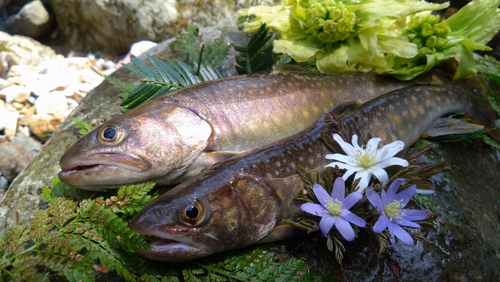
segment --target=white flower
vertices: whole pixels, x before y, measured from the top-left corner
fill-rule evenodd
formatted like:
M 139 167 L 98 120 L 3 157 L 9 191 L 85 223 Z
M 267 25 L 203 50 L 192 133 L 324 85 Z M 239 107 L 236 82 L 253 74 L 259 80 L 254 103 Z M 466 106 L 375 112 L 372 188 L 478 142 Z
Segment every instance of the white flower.
M 378 149 L 378 145 L 381 140 L 380 138 L 371 138 L 364 149 L 358 145 L 358 138 L 355 133 L 352 138 L 352 145 L 344 141 L 338 134 L 334 134 L 334 140 L 339 144 L 346 154 L 330 154 L 325 156 L 326 159 L 337 160 L 326 166 L 333 167 L 337 166 L 341 169 L 347 169 L 346 173 L 341 177 L 346 181 L 352 174 L 356 173 L 354 179 L 361 178 L 357 188 L 357 192 L 362 192 L 368 186 L 371 176 L 374 175 L 379 181 L 384 182 L 390 180 L 384 168 L 394 165 L 405 166 L 409 165 L 408 161 L 394 156 L 404 148 L 404 142 L 400 141 L 393 142 Z

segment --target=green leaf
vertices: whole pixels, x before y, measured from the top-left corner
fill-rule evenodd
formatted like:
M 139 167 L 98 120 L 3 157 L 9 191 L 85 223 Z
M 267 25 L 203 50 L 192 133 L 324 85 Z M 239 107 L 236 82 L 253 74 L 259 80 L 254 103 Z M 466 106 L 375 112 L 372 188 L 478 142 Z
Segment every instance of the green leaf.
M 74 117 L 70 119 L 75 123 L 74 125 L 77 130 L 78 130 L 79 136 L 80 137 L 81 137 L 88 133 L 92 128 L 91 124 L 88 123 L 75 117 Z
M 271 34 L 265 29 L 267 25 L 263 24 L 256 33 L 253 34 L 246 46 L 235 46 L 235 50 L 240 53 L 236 56 L 236 69 L 239 74 L 250 74 L 262 70 L 270 68 L 272 66 L 273 58 L 273 47 L 271 40 L 275 34 Z

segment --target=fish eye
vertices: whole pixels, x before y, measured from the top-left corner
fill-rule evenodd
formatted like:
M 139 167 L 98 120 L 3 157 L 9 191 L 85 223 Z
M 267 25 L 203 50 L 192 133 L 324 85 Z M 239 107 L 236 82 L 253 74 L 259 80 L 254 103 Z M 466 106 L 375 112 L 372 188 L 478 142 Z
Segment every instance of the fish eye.
M 125 136 L 125 130 L 122 125 L 114 124 L 110 124 L 105 126 L 97 133 L 97 137 L 98 139 L 101 143 L 110 144 L 116 144 L 120 142 Z
M 198 225 L 203 222 L 206 217 L 207 219 L 208 208 L 203 201 L 200 200 L 195 197 L 188 200 L 184 202 L 180 209 L 180 213 L 178 217 L 182 223 L 190 226 L 194 226 Z

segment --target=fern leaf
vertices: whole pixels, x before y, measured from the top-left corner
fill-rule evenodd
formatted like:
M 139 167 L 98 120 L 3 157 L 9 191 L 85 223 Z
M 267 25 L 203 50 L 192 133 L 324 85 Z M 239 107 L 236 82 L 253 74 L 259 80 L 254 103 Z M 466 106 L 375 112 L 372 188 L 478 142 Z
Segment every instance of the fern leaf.
M 78 132 L 79 137 L 81 137 L 88 133 L 92 128 L 91 124 L 88 123 L 75 117 L 74 117 L 70 119 L 75 123 L 74 125 Z
M 265 29 L 266 24 L 262 24 L 258 31 L 254 33 L 245 47 L 237 46 L 234 47 L 240 54 L 236 56 L 236 61 L 237 65 L 235 66 L 238 74 L 250 74 L 262 70 L 270 68 L 273 62 L 273 51 L 272 53 L 273 46 L 271 42 L 270 42 L 274 35 Z

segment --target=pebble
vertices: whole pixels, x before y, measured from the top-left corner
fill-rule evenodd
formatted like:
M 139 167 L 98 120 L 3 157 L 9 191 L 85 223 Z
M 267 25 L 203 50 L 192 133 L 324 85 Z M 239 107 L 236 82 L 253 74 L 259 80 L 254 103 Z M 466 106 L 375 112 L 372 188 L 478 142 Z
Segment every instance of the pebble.
M 103 77 L 99 73 L 109 75 L 122 65 L 108 59 L 90 53 L 84 56 L 75 56 L 71 52 L 66 58 L 56 54 L 51 48 L 44 46 L 32 39 L 20 36 L 12 37 L 0 31 L 0 42 L 3 38 L 9 42 L 10 53 L 0 52 L 0 201 L 3 192 L 16 175 L 20 173 L 28 164 L 31 159 L 41 150 L 42 143 L 46 141 L 62 122 L 78 105 L 85 96 L 103 81 Z M 155 44 L 146 43 L 141 47 L 134 48 L 135 55 Z M 128 54 L 121 61 L 132 56 Z M 25 51 L 20 46 L 28 46 Z

